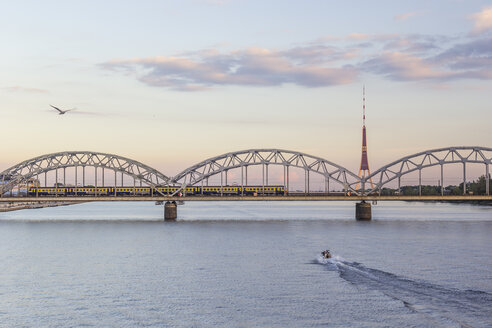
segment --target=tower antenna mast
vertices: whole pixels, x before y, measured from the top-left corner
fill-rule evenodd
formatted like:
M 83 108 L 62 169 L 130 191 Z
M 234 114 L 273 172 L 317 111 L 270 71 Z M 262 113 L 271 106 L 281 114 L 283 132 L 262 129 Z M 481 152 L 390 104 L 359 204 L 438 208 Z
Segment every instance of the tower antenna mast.
M 365 128 L 365 85 L 363 85 L 363 125 Z
M 368 160 L 367 144 L 366 135 L 366 131 L 365 118 L 366 120 L 365 111 L 365 84 L 363 87 L 363 118 L 362 141 L 362 151 L 360 168 L 358 176 L 364 179 L 371 174 L 370 171 Z M 370 181 L 372 190 L 374 187 L 373 182 L 371 177 Z M 357 183 L 356 188 L 357 191 L 359 188 L 359 183 Z M 364 193 L 365 186 L 364 184 L 362 187 Z

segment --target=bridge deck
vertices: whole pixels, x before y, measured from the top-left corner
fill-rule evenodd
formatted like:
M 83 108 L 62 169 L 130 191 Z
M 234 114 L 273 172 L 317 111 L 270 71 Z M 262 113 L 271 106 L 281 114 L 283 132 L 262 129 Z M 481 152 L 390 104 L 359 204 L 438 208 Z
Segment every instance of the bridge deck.
M 442 196 L 438 195 L 430 196 L 353 196 L 309 195 L 268 196 L 263 196 L 198 196 L 168 197 L 156 196 L 152 197 L 146 196 L 100 196 L 96 197 L 92 196 L 68 196 L 50 197 L 46 196 L 42 197 L 0 197 L 0 202 L 78 202 L 101 201 L 109 202 L 120 201 L 215 201 L 363 201 L 439 201 L 492 201 L 492 195 L 464 195 Z

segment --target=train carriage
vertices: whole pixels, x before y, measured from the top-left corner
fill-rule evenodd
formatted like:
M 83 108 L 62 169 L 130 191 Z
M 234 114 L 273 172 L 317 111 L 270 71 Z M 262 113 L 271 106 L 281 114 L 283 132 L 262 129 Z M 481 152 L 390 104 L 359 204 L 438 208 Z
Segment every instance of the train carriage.
M 78 187 L 69 186 L 65 187 L 30 187 L 28 191 L 28 196 L 96 196 L 148 196 L 157 195 L 161 193 L 165 195 L 172 195 L 181 189 L 177 186 L 159 186 L 153 190 L 149 187 L 98 187 L 90 186 Z M 238 195 L 252 196 L 259 195 L 285 195 L 285 186 L 247 186 L 229 185 L 227 186 L 189 186 L 180 192 L 180 196 L 205 195 L 229 196 Z

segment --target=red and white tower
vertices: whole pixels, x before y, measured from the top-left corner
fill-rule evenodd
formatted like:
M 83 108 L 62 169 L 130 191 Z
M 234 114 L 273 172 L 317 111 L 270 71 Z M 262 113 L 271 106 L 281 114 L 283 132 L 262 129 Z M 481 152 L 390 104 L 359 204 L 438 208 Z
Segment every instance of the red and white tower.
M 365 85 L 363 88 L 363 118 L 362 141 L 362 152 L 360 168 L 358 176 L 364 179 L 371 174 L 370 171 L 368 160 L 367 145 L 366 137 L 365 114 Z M 373 188 L 373 186 L 372 178 L 370 179 L 371 187 L 372 188 Z M 359 188 L 359 182 L 356 186 L 356 190 L 360 189 Z

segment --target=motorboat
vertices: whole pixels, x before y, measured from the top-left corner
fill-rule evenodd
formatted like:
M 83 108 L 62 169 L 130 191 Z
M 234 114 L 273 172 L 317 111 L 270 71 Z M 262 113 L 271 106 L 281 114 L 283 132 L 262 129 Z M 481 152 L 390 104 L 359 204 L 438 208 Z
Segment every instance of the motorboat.
M 328 259 L 332 257 L 332 256 L 329 250 L 325 250 L 321 252 L 321 256 L 322 255 L 324 259 Z

